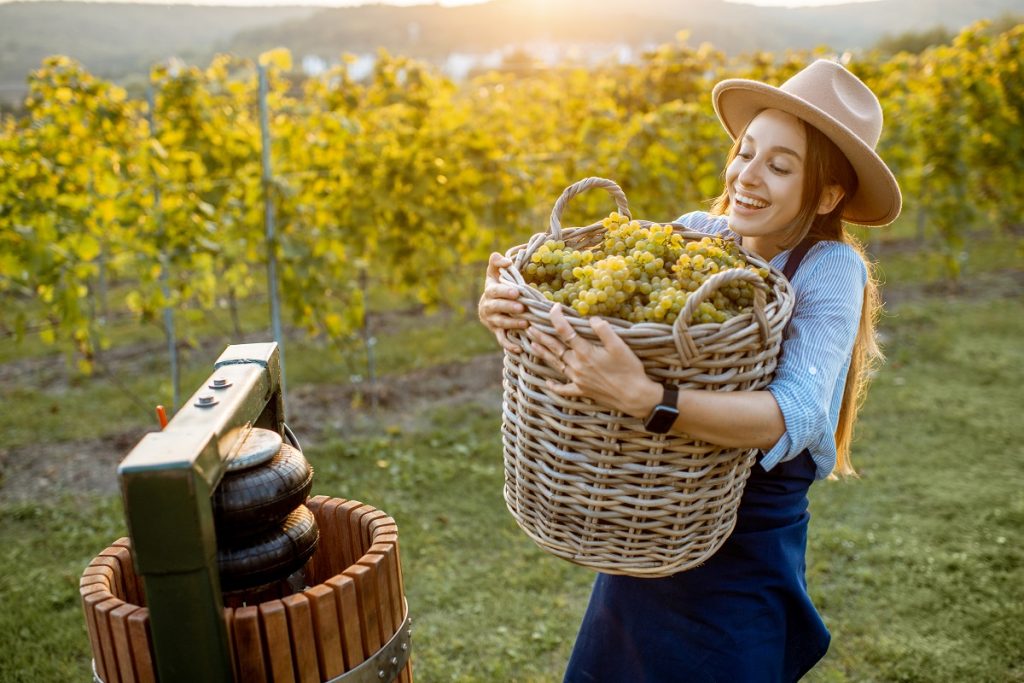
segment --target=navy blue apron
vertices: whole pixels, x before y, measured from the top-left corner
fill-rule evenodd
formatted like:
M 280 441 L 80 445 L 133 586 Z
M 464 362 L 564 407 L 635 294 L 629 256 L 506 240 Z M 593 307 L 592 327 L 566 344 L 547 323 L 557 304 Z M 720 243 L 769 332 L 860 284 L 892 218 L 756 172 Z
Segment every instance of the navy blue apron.
M 735 530 L 717 552 L 702 565 L 667 578 L 654 579 L 598 574 L 565 676 L 564 683 L 787 683 L 798 680 L 824 656 L 831 637 L 808 595 L 805 578 L 805 555 L 809 514 L 807 492 L 817 469 L 807 451 L 767 472 L 755 463 L 741 499 Z M 784 271 L 789 279 L 811 244 L 802 243 L 792 251 Z

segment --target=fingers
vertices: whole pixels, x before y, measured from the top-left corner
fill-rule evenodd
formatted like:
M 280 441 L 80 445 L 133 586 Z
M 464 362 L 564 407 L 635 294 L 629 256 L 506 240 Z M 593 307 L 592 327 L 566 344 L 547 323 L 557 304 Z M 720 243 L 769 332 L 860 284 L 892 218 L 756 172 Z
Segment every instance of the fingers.
M 527 335 L 540 347 L 542 351 L 546 351 L 558 356 L 563 352 L 565 347 L 554 337 L 544 332 L 536 326 L 531 326 L 527 331 Z
M 487 269 L 487 279 L 496 281 L 499 276 L 499 270 L 502 268 L 506 268 L 512 265 L 512 261 L 499 252 L 493 252 L 489 258 Z
M 565 356 L 567 348 L 554 337 L 534 326 L 530 326 L 527 331 L 527 335 L 533 343 L 531 351 L 550 367 L 557 370 L 564 375 L 567 370 L 567 360 Z
M 502 348 L 511 353 L 517 354 L 522 352 L 522 347 L 508 339 L 506 330 L 500 329 L 495 331 L 495 335 Z
M 487 299 L 482 302 L 480 309 L 482 314 L 487 317 L 510 316 L 521 314 L 525 312 L 525 306 L 521 303 L 508 299 Z M 518 320 L 515 322 L 521 322 L 525 324 L 525 320 Z
M 578 335 L 567 320 L 561 310 L 561 305 L 557 303 L 552 305 L 550 312 L 551 323 L 561 342 L 579 352 L 588 345 L 586 341 L 578 338 Z
M 486 286 L 478 305 L 478 316 L 482 323 L 492 331 L 499 329 L 522 329 L 528 327 L 528 321 L 517 317 L 525 312 L 526 308 L 523 304 L 515 300 L 519 295 L 519 290 L 513 287 L 496 283 L 491 283 Z
M 483 297 L 489 299 L 516 299 L 521 295 L 518 287 L 502 284 L 496 281 L 487 283 L 484 289 Z
M 584 396 L 582 390 L 573 382 L 562 384 L 549 379 L 545 381 L 545 386 L 551 391 L 561 396 L 573 398 L 579 398 Z
M 606 321 L 599 317 L 591 317 L 590 324 L 592 329 L 599 339 L 603 347 L 611 353 L 616 353 L 622 350 L 629 350 L 624 341 L 615 333 L 611 325 Z

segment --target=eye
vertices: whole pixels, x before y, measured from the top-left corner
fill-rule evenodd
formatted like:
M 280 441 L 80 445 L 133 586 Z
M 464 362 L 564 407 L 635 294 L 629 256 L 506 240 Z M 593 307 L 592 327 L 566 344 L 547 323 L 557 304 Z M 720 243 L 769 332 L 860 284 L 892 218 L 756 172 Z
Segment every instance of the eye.
M 745 149 L 741 149 L 736 156 L 744 160 L 748 161 L 753 158 L 753 153 Z
M 775 164 L 769 164 L 770 169 L 777 174 L 782 175 L 788 175 L 792 172 Z

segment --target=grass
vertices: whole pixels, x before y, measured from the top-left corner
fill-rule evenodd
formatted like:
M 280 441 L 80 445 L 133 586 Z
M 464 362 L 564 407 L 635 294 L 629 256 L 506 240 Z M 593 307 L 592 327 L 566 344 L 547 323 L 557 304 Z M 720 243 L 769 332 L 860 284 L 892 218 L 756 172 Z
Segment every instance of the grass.
M 1024 332 L 1024 301 L 1019 297 L 978 301 L 938 300 L 901 308 L 888 322 L 890 360 L 871 389 L 855 450 L 862 479 L 815 486 L 812 490 L 812 533 L 808 575 L 813 594 L 833 633 L 834 647 L 811 681 L 1024 681 L 1020 645 L 1024 632 L 1024 424 L 1020 419 L 1020 387 L 1024 377 L 1024 348 L 1018 342 Z
M 96 381 L 74 376 L 67 382 L 56 380 L 48 387 L 45 378 L 63 377 L 63 360 L 55 358 L 29 381 L 0 385 L 0 431 L 8 448 L 34 443 L 43 432 L 49 441 L 67 441 L 93 438 L 155 425 L 154 408 L 157 404 L 171 407 L 173 391 L 166 357 L 159 351 L 141 358 L 129 371 L 113 370 L 107 377 Z M 375 349 L 377 373 L 382 376 L 459 360 L 494 349 L 493 339 L 477 321 L 457 314 L 444 313 L 426 318 L 411 315 L 394 323 L 388 334 L 380 336 Z M 353 379 L 353 372 L 366 374 L 365 358 L 360 347 L 345 354 L 312 340 L 298 339 L 285 342 L 287 382 L 289 388 L 303 384 L 347 383 Z M 213 362 L 225 346 L 204 356 L 203 349 L 183 353 L 180 360 L 182 401 L 210 374 Z
M 808 575 L 811 592 L 834 636 L 828 656 L 806 679 L 813 682 L 906 682 L 939 683 L 1024 681 L 1020 647 L 1024 634 L 1024 426 L 1019 389 L 1024 382 L 1024 297 L 1014 296 L 932 297 L 904 302 L 884 320 L 889 361 L 876 378 L 859 427 L 854 456 L 861 479 L 816 483 L 811 492 L 812 515 Z M 416 626 L 414 658 L 417 682 L 559 681 L 594 574 L 540 552 L 515 526 L 503 505 L 498 411 L 470 403 L 434 411 L 422 431 L 323 441 L 307 453 L 317 472 L 314 492 L 366 501 L 394 515 L 399 525 L 408 597 Z M 13 682 L 88 679 L 89 649 L 77 596 L 78 576 L 92 556 L 126 531 L 118 499 L 64 497 L 33 504 L 0 504 L 0 600 L 0 680 Z M 449 320 L 435 320 L 435 327 L 379 346 L 380 365 L 406 369 L 493 349 L 492 342 Z M 55 418 L 40 429 L 40 417 L 27 410 L 0 423 L 6 438 L 19 419 L 28 425 L 19 439 L 70 437 Z M 295 353 L 295 383 L 338 378 L 315 373 L 316 361 Z M 105 388 L 68 387 L 82 401 L 113 400 Z M 54 395 L 22 397 L 29 408 Z M 86 427 L 86 417 L 65 418 Z M 91 425 L 97 435 L 111 425 Z

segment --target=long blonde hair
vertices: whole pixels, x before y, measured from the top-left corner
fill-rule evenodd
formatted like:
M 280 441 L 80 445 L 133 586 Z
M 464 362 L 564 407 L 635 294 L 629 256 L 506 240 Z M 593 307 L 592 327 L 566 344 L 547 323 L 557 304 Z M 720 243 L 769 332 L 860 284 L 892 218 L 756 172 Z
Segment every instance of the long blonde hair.
M 871 376 L 884 357 L 878 343 L 876 327 L 882 309 L 879 285 L 874 264 L 866 255 L 862 245 L 847 229 L 841 218 L 847 199 L 855 194 L 858 184 L 857 177 L 848 159 L 831 140 L 813 126 L 801 120 L 806 133 L 807 147 L 801 209 L 780 246 L 784 249 L 792 248 L 808 237 L 814 242 L 825 240 L 838 241 L 850 245 L 864 262 L 867 274 L 860 320 L 847 376 L 835 436 L 837 462 L 832 475 L 856 476 L 850 456 L 853 428 L 866 395 Z M 824 189 L 831 184 L 837 184 L 844 190 L 844 196 L 829 214 L 817 214 L 817 208 Z M 720 215 L 727 213 L 729 206 L 728 192 L 724 191 L 713 202 L 710 212 Z M 745 131 L 737 137 L 727 157 L 726 167 L 732 162 L 739 150 Z

